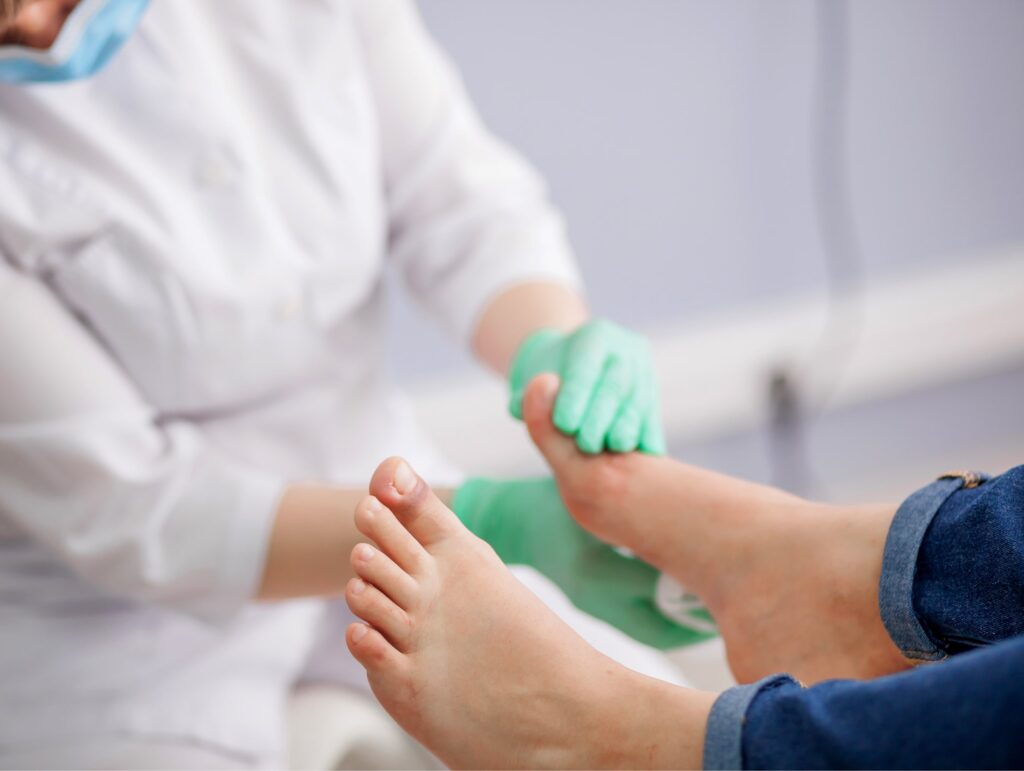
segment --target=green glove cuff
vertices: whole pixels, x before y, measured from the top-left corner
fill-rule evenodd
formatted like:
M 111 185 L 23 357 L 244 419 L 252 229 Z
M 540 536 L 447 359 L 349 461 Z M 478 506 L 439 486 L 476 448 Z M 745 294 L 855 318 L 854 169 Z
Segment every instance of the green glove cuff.
M 709 629 L 709 617 L 703 608 L 694 608 L 692 625 L 688 625 L 685 615 L 676 621 L 670 620 L 658 608 L 655 602 L 659 572 L 641 560 L 624 555 L 583 530 L 565 509 L 554 480 L 549 478 L 503 481 L 473 477 L 456 490 L 452 509 L 469 530 L 490 544 L 504 563 L 530 565 L 557 585 L 577 607 L 591 615 L 613 625 L 639 641 L 660 649 L 676 648 L 702 641 L 714 636 Z

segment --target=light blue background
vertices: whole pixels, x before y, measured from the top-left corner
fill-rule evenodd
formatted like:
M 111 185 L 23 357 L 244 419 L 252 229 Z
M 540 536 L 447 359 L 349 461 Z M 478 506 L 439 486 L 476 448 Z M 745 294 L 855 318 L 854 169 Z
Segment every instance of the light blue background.
M 665 0 L 420 0 L 427 25 L 459 66 L 470 92 L 490 127 L 529 157 L 548 179 L 555 200 L 565 214 L 595 310 L 628 324 L 646 326 L 822 284 L 824 276 L 812 188 L 812 99 L 816 44 L 815 3 L 801 0 L 763 2 Z M 969 255 L 974 249 L 1024 238 L 1024 3 L 1008 0 L 865 0 L 849 4 L 850 90 L 847 121 L 853 209 L 868 269 L 873 276 Z M 398 369 L 405 379 L 468 364 L 433 326 L 418 324 L 404 300 L 394 314 L 403 332 Z

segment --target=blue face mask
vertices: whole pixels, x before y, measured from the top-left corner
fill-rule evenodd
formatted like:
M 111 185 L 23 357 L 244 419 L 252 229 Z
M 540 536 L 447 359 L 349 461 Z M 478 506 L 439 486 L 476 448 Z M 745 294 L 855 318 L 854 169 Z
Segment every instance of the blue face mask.
M 0 46 L 0 81 L 13 83 L 54 82 L 75 80 L 93 75 L 107 63 L 136 28 L 150 0 L 81 0 L 66 20 L 56 40 L 49 49 L 41 50 L 18 46 Z

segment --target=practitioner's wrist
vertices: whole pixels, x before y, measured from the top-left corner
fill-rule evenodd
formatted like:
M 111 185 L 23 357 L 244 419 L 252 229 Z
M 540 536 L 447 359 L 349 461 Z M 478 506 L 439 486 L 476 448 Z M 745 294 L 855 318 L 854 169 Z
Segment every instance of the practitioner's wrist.
M 263 570 L 256 596 L 257 600 L 266 601 L 341 594 L 353 574 L 348 560 L 337 556 L 346 554 L 364 538 L 356 529 L 352 512 L 366 493 L 362 490 L 319 484 L 293 484 L 284 491 L 277 508 L 268 541 Z

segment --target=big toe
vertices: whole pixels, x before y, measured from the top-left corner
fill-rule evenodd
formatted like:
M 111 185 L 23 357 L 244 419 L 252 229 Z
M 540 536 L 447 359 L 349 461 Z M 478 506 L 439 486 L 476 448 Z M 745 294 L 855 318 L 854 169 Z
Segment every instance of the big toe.
M 411 467 L 406 461 L 398 457 L 391 457 L 382 462 L 375 471 L 370 484 L 370 492 L 391 509 L 405 527 L 419 542 L 428 547 L 464 530 L 456 516 L 436 495 L 430 487 Z
M 570 468 L 572 464 L 584 460 L 578 451 L 574 440 L 560 432 L 553 423 L 552 415 L 555 401 L 559 388 L 559 378 L 552 374 L 542 374 L 533 379 L 528 385 L 523 402 L 523 417 L 532 440 L 541 452 L 556 475 Z

